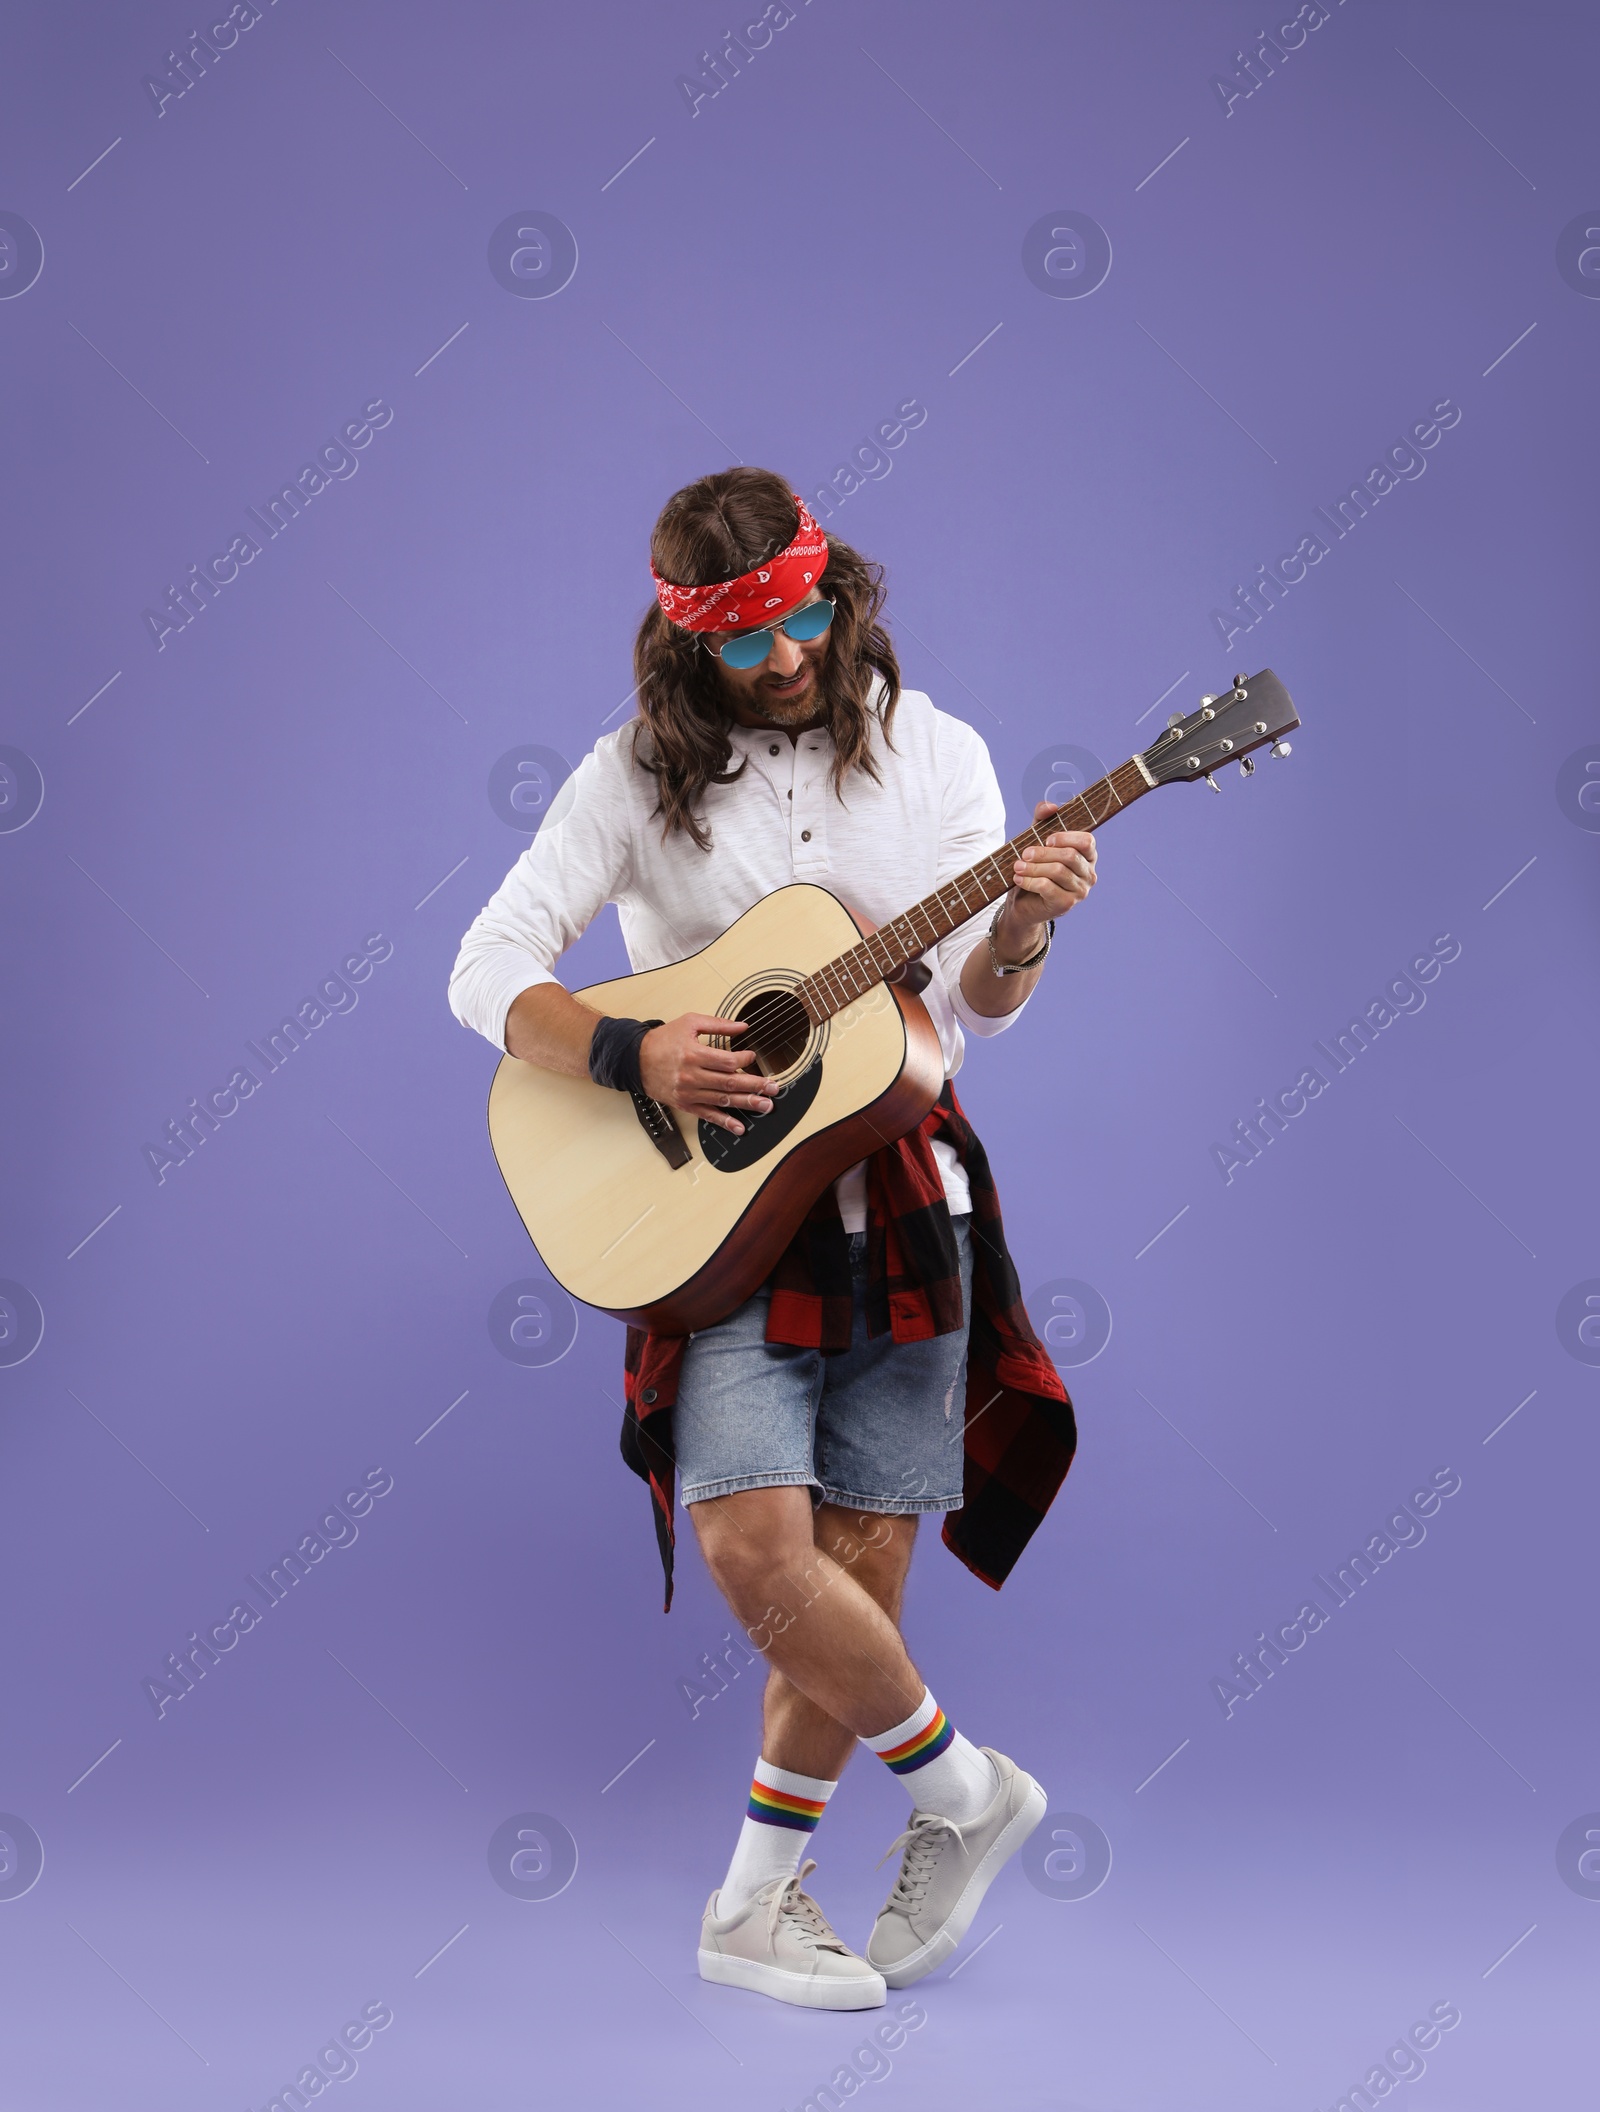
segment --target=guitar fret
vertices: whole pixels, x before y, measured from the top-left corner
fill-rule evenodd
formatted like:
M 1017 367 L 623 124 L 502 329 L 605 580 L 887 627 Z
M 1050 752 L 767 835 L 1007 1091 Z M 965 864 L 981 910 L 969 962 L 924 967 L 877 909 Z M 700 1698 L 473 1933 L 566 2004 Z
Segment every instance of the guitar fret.
M 1052 831 L 1094 828 L 1151 788 L 1132 759 L 1051 815 L 1026 829 L 803 980 L 795 992 L 809 1016 L 820 1024 L 1011 890 L 1009 870 L 1025 847 L 1043 848 Z

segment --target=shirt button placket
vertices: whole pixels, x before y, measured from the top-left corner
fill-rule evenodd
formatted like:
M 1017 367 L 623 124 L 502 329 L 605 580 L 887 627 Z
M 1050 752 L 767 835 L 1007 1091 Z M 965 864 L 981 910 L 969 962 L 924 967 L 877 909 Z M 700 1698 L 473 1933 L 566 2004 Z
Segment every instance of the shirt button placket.
M 775 790 L 783 789 L 786 803 L 792 813 L 796 760 L 795 745 L 786 739 L 782 741 L 773 740 L 767 744 L 767 753 L 770 759 L 770 772 Z M 791 871 L 793 862 L 791 845 Z
M 824 824 L 818 787 L 825 783 L 824 759 L 820 747 L 811 740 L 796 744 L 795 761 L 797 791 L 791 825 L 795 869 L 816 872 L 826 868 Z

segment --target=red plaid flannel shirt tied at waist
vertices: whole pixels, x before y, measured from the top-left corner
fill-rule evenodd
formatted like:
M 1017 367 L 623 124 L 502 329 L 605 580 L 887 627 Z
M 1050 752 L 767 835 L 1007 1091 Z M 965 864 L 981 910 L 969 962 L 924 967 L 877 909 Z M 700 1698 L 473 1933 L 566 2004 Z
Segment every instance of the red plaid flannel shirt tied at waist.
M 944 1514 L 943 1543 L 981 1580 L 998 1590 L 1050 1506 L 1075 1456 L 1076 1426 L 1071 1400 L 1028 1318 L 1004 1236 L 999 1200 L 986 1154 L 947 1080 L 939 1100 L 917 1128 L 868 1159 L 867 1321 L 869 1333 L 907 1342 L 954 1331 L 963 1324 L 959 1262 L 951 1219 L 930 1141 L 943 1137 L 961 1158 L 972 1197 L 973 1292 L 965 1404 L 963 1508 Z M 848 1242 L 831 1185 L 815 1203 L 773 1273 L 766 1340 L 838 1354 L 850 1346 L 853 1305 Z M 627 1329 L 622 1455 L 629 1467 L 648 1482 L 665 1580 L 665 1609 L 671 1606 L 674 1544 L 674 1464 L 671 1417 L 687 1338 Z

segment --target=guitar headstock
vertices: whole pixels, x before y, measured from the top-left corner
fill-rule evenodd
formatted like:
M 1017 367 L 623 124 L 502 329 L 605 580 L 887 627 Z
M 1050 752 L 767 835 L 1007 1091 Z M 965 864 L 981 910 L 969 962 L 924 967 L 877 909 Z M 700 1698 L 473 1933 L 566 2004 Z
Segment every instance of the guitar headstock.
M 1281 737 L 1301 724 L 1287 691 L 1269 668 L 1252 675 L 1235 674 L 1232 689 L 1203 699 L 1199 708 L 1188 715 L 1174 714 L 1165 731 L 1142 755 L 1143 764 L 1157 784 L 1206 778 L 1224 762 L 1239 761 L 1243 776 L 1254 772 L 1253 751 L 1269 745 L 1275 755 L 1288 756 L 1291 746 Z

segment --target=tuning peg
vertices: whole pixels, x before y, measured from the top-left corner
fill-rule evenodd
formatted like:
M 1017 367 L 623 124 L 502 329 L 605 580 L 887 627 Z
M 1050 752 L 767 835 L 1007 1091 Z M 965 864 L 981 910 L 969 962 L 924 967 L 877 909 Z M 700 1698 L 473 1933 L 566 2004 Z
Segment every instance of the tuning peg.
M 1256 766 L 1253 757 L 1248 755 L 1239 759 L 1239 769 L 1241 776 L 1246 778 L 1253 774 Z
M 1167 723 L 1169 731 L 1176 731 L 1181 728 L 1184 722 L 1182 714 L 1175 713 L 1169 716 Z
M 1247 696 L 1246 683 L 1246 673 L 1240 672 L 1233 675 L 1232 680 L 1234 693 L 1240 697 Z
M 1270 752 L 1274 757 L 1288 757 L 1292 752 L 1291 744 L 1287 741 L 1280 739 L 1273 743 Z
M 1205 775 L 1205 780 L 1213 791 L 1220 793 L 1220 787 L 1216 782 L 1214 777 L 1209 771 Z

